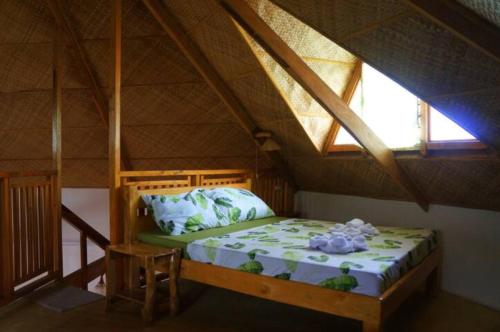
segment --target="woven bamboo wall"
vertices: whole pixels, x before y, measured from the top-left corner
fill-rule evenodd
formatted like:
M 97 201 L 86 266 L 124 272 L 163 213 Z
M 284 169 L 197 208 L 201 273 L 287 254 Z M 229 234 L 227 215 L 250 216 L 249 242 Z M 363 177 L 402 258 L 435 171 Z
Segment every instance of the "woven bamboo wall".
M 419 96 L 435 105 L 487 143 L 500 147 L 500 69 L 498 65 L 451 34 L 393 0 L 357 1 L 303 0 L 272 0 L 301 20 L 297 21 L 264 0 L 248 1 L 306 61 L 319 75 L 325 78 L 336 92 L 342 93 L 354 54 L 397 81 Z M 134 169 L 255 168 L 255 151 L 253 141 L 244 134 L 225 107 L 164 32 L 139 0 L 123 0 L 124 28 L 123 53 L 123 136 Z M 271 131 L 282 147 L 281 153 L 300 189 L 393 199 L 408 199 L 405 192 L 388 177 L 370 158 L 321 158 L 318 149 L 331 120 L 294 81 L 268 58 L 265 67 L 260 62 L 267 57 L 256 45 L 250 46 L 215 0 L 170 0 L 163 2 L 177 18 L 248 111 L 260 129 Z M 50 169 L 51 112 L 52 102 L 52 45 L 54 22 L 42 0 L 7 0 L 0 4 L 0 86 L 0 170 Z M 63 60 L 63 181 L 65 186 L 104 187 L 107 183 L 107 129 L 98 115 L 86 79 L 67 46 Z M 399 157 L 400 163 L 432 202 L 500 210 L 500 161 L 496 159 L 428 159 Z M 109 52 L 110 2 L 102 0 L 65 0 L 64 4 L 82 41 L 103 91 L 108 94 L 110 56 Z M 487 4 L 492 1 L 461 1 L 492 21 L 498 20 L 497 11 Z M 261 168 L 271 167 L 271 163 L 261 155 L 258 162 Z M 310 45 L 317 34 L 311 27 L 328 37 Z M 272 11 L 274 15 L 265 17 L 266 11 Z M 337 44 L 350 51 L 342 51 Z

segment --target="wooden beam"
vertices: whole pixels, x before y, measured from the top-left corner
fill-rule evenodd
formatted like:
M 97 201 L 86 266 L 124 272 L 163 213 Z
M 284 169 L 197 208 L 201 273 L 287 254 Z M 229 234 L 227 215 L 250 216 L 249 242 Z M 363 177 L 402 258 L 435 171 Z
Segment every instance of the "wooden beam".
M 386 173 L 394 179 L 425 210 L 428 210 L 428 201 L 396 161 L 393 153 L 383 142 L 341 98 L 335 94 L 327 84 L 281 39 L 244 1 L 236 0 L 225 0 L 220 3 L 226 10 L 270 55 L 327 111 L 370 153 Z
M 404 0 L 408 5 L 420 14 L 446 29 L 450 31 L 470 45 L 482 51 L 490 56 L 497 61 L 500 61 L 500 29 L 473 11 L 455 1 L 447 0 Z
M 362 75 L 362 66 L 363 62 L 361 60 L 357 59 L 351 76 L 347 84 L 341 99 L 348 105 L 349 105 L 355 92 Z M 339 123 L 334 120 L 329 131 L 326 139 L 324 144 L 322 152 L 323 156 L 327 155 L 341 127 Z
M 108 100 L 100 87 L 92 65 L 86 52 L 75 29 L 74 29 L 69 16 L 64 9 L 61 3 L 61 0 L 46 0 L 49 8 L 56 22 L 67 34 L 70 38 L 71 44 L 74 50 L 73 54 L 76 60 L 80 65 L 83 75 L 88 81 L 96 109 L 101 119 L 106 126 L 109 127 L 109 113 Z M 124 168 L 132 169 L 127 150 L 124 144 L 122 147 L 122 161 Z
M 54 30 L 53 55 L 53 99 L 52 122 L 52 169 L 57 173 L 53 177 L 53 185 L 52 210 L 54 221 L 53 225 L 54 235 L 53 240 L 54 250 L 53 252 L 54 272 L 57 278 L 62 278 L 63 269 L 62 254 L 61 207 L 62 192 L 61 194 L 62 182 L 62 122 L 61 118 L 62 114 L 62 74 L 61 51 L 62 47 L 61 32 L 61 26 L 56 22 L 56 26 Z
M 198 46 L 185 31 L 181 24 L 177 20 L 159 0 L 142 0 L 151 13 L 166 32 L 215 93 L 216 93 L 237 121 L 259 148 L 261 144 L 255 139 L 255 134 L 260 131 L 257 125 L 251 117 L 248 112 L 223 79 L 205 56 Z M 296 186 L 294 180 L 281 156 L 276 152 L 265 152 L 270 159 L 280 170 L 292 186 Z
M 110 104 L 109 141 L 109 164 L 110 216 L 110 240 L 112 244 L 117 244 L 122 242 L 122 232 L 120 202 L 120 188 L 121 180 L 120 175 L 121 169 L 120 165 L 121 155 L 121 138 L 121 80 L 122 58 L 122 5 L 121 0 L 112 0 L 112 9 L 111 13 L 112 28 L 111 49 L 113 69 L 112 72 L 112 96 Z

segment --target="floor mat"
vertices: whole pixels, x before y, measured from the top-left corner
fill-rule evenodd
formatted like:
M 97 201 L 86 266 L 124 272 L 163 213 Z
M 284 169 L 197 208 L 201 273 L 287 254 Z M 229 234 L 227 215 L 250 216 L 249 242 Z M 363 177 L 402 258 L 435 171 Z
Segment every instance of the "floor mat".
M 48 288 L 39 290 L 28 296 L 26 298 L 40 305 L 52 310 L 59 312 L 63 312 L 104 299 L 102 295 L 86 291 L 82 289 L 70 286 L 65 286 L 59 285 Z

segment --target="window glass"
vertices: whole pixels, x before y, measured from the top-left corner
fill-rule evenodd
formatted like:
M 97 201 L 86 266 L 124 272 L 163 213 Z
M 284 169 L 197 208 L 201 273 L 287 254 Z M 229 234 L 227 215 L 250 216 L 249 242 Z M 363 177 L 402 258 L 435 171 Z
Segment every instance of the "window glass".
M 409 92 L 393 81 L 369 66 L 363 63 L 361 83 L 359 83 L 351 101 L 350 106 L 365 122 L 384 142 L 387 146 L 393 149 L 398 149 L 411 148 L 419 145 L 420 141 L 420 129 L 418 123 L 418 99 Z M 334 144 L 355 144 L 359 145 L 348 132 L 341 128 Z
M 429 123 L 430 127 L 429 134 L 429 141 L 451 141 L 472 140 L 477 139 L 462 128 L 457 124 L 442 114 L 434 108 L 430 107 L 429 118 Z

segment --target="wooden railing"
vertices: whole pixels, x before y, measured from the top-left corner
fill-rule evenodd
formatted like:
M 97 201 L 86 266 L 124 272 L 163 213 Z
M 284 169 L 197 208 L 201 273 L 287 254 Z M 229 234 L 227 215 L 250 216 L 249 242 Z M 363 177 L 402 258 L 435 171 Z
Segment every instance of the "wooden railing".
M 62 204 L 62 218 L 76 229 L 80 234 L 80 254 L 81 268 L 65 277 L 64 280 L 69 284 L 86 289 L 88 288 L 88 283 L 100 276 L 102 282 L 102 277 L 105 272 L 105 262 L 104 258 L 99 259 L 89 264 L 88 262 L 87 247 L 87 240 L 89 240 L 105 251 L 105 249 L 110 243 L 110 241 L 86 222 L 67 207 Z
M 1 213 L 0 226 L 1 244 L 0 249 L 1 273 L 0 303 L 5 303 L 25 294 L 42 285 L 61 276 L 60 251 L 61 238 L 60 231 L 60 223 L 57 219 L 55 199 L 56 172 L 50 171 L 32 172 L 0 173 L 1 196 L 0 215 Z
M 268 171 L 263 171 L 254 178 L 253 185 L 253 192 L 265 201 L 273 210 L 278 216 L 282 216 L 291 217 L 295 215 L 294 207 L 295 199 L 295 188 L 290 185 L 283 176 L 281 176 L 276 170 L 266 170 Z

